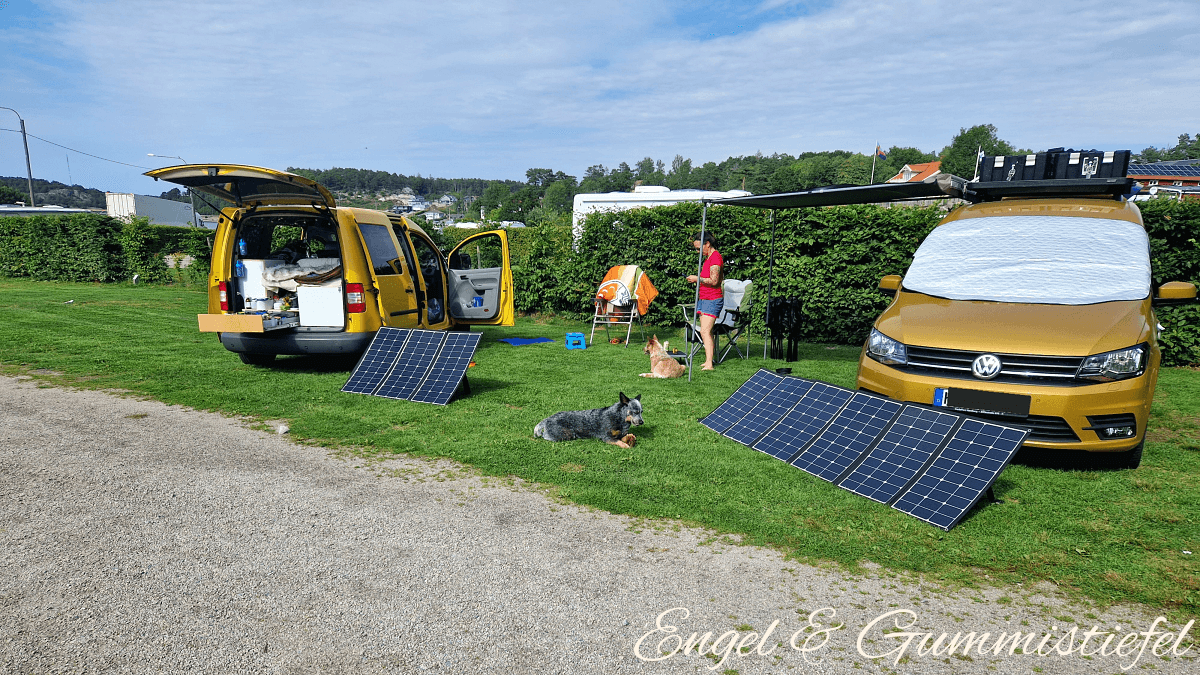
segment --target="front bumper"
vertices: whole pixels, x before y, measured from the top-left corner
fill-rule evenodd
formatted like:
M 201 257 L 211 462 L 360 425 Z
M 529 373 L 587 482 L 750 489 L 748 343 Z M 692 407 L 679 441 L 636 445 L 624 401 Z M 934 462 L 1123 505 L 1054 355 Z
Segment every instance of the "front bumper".
M 1097 452 L 1119 452 L 1135 448 L 1144 438 L 1158 367 L 1156 358 L 1142 376 L 1122 381 L 1069 387 L 1000 383 L 969 379 L 945 378 L 907 372 L 882 364 L 867 356 L 864 349 L 860 357 L 856 386 L 897 400 L 933 405 L 935 388 L 961 388 L 1031 396 L 1030 425 L 1023 424 L 1021 419 L 987 416 L 990 421 L 1021 428 L 1033 428 L 1024 446 L 1035 448 Z M 1135 436 L 1112 440 L 1102 440 L 1096 431 L 1087 429 L 1092 425 L 1087 416 L 1133 414 L 1136 420 Z M 1055 441 L 1039 435 L 1031 421 L 1062 420 L 1079 440 Z

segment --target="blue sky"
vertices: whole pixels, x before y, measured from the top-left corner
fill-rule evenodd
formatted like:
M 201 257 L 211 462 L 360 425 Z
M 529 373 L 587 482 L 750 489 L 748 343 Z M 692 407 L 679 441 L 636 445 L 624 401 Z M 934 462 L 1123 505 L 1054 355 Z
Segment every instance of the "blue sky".
M 18 110 L 33 135 L 100 157 L 149 168 L 177 162 L 147 157 L 147 153 L 182 156 L 191 162 L 232 162 L 274 167 L 359 167 L 430 176 L 520 179 L 534 165 L 581 176 L 588 166 L 682 155 L 697 164 L 734 155 L 843 149 L 869 153 L 877 143 L 938 151 L 963 127 L 990 122 L 1015 146 L 1039 149 L 1057 146 L 1140 150 L 1150 145 L 1171 147 L 1180 133 L 1197 133 L 1200 2 L 1163 0 L 1150 6 L 1104 0 L 974 0 L 682 2 L 540 0 L 471 2 L 422 2 L 225 0 L 0 0 L 0 105 Z M 104 189 L 158 194 L 165 187 L 139 175 L 143 169 L 105 162 L 30 139 L 34 176 Z M 0 130 L 0 175 L 24 176 L 24 156 L 19 135 Z M 0 109 L 0 129 L 17 129 L 16 116 Z

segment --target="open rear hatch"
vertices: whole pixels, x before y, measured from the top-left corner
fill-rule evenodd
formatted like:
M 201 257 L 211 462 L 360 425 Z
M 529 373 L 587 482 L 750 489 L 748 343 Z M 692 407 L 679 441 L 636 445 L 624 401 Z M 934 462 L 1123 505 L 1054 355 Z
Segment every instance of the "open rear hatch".
M 291 173 L 251 166 L 227 164 L 195 164 L 166 167 L 146 172 L 146 176 L 187 187 L 201 193 L 212 195 L 241 207 L 272 205 L 321 206 L 332 208 L 336 206 L 335 199 L 327 189 L 310 179 Z

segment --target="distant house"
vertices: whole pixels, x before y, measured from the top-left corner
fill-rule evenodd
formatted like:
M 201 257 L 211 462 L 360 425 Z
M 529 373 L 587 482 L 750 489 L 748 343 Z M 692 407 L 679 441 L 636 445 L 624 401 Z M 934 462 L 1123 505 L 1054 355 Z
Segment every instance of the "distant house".
M 921 182 L 940 173 L 940 161 L 933 161 L 933 162 L 914 164 L 906 164 L 902 168 L 896 175 L 886 181 L 888 183 L 896 183 Z
M 429 208 L 430 204 L 423 198 L 418 196 L 411 199 L 409 205 L 413 211 L 422 211 Z
M 457 199 L 451 195 L 445 194 L 435 202 L 440 206 L 449 206 L 456 203 Z
M 1129 164 L 1127 171 L 1127 177 L 1133 178 L 1145 188 L 1160 186 L 1183 187 L 1195 187 L 1200 186 L 1200 159 L 1190 159 L 1140 164 Z

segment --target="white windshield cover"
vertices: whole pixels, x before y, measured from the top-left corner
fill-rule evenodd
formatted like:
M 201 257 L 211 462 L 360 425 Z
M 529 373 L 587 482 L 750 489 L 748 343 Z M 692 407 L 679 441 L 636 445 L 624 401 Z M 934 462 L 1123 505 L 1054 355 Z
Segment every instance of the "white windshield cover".
M 1149 296 L 1151 279 L 1148 236 L 1142 226 L 1126 221 L 1081 217 L 1047 216 L 997 216 L 958 220 L 935 228 L 919 247 L 903 282 L 904 289 L 950 299 L 1046 304 L 1080 305 L 1123 300 L 1140 300 Z

